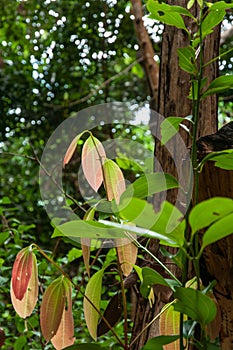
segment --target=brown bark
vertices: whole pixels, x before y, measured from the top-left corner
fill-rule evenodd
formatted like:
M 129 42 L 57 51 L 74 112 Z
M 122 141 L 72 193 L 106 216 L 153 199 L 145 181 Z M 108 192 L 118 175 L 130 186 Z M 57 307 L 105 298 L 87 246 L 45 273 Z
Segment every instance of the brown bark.
M 233 235 L 230 236 L 215 243 L 207 247 L 204 252 L 205 266 L 211 279 L 215 279 L 217 283 L 214 289 L 214 293 L 218 303 L 221 314 L 222 321 L 221 324 L 220 333 L 221 349 L 226 350 L 233 349 L 233 288 L 232 290 L 233 282 Z M 205 165 L 199 180 L 199 196 L 200 201 L 216 196 L 220 196 L 233 198 L 233 189 L 232 185 L 233 181 L 233 171 L 225 170 L 215 167 L 213 162 L 209 161 Z
M 157 63 L 154 59 L 155 54 L 150 38 L 146 29 L 144 26 L 143 20 L 142 1 L 140 0 L 131 0 L 132 6 L 132 13 L 136 19 L 134 20 L 135 26 L 135 30 L 137 37 L 140 49 L 139 53 L 143 58 L 142 64 L 147 78 L 151 98 L 153 102 L 157 102 L 157 98 L 159 78 L 159 67 Z
M 160 74 L 158 104 L 158 111 L 160 115 L 151 121 L 152 131 L 156 136 L 155 147 L 155 170 L 161 165 L 163 171 L 177 177 L 183 186 L 189 186 L 189 179 L 182 175 L 181 169 L 191 143 L 188 133 L 180 129 L 180 134 L 187 148 L 186 152 L 182 150 L 180 141 L 175 142 L 174 139 L 165 147 L 161 145 L 160 126 L 163 117 L 173 116 L 182 117 L 192 114 L 191 102 L 188 98 L 190 87 L 190 76 L 179 68 L 177 49 L 188 45 L 188 39 L 187 35 L 184 31 L 165 25 L 163 36 L 160 69 Z M 156 302 L 151 309 L 149 304 L 138 295 L 136 297 L 137 304 L 136 309 L 138 311 L 135 315 L 133 333 L 133 339 L 155 316 L 160 310 L 169 297 L 169 293 L 161 298 L 161 290 L 155 290 Z M 217 129 L 217 97 L 214 95 L 209 97 L 201 104 L 198 128 L 198 137 L 208 134 L 214 133 Z M 219 41 L 219 35 L 220 31 L 218 27 L 205 41 L 204 48 L 204 61 L 207 62 L 218 55 Z M 158 322 L 156 321 L 146 329 L 146 330 L 137 340 L 132 348 L 135 350 L 139 350 L 149 338 L 156 336 L 159 332 L 158 327 Z M 182 197 L 177 198 L 177 191 L 172 190 L 167 193 L 166 199 L 177 206 L 185 212 L 186 208 Z M 150 241 L 150 247 L 164 263 L 168 265 L 179 278 L 182 272 L 172 265 L 170 260 L 159 255 L 156 241 Z M 218 76 L 218 63 L 214 62 L 206 67 L 203 74 L 208 78 L 208 83 Z M 166 3 L 186 7 L 188 1 L 184 0 L 175 1 L 170 0 Z M 157 210 L 161 201 L 165 199 L 163 194 L 154 197 L 155 210 Z M 185 22 L 190 31 L 195 31 L 195 26 L 190 19 Z M 197 16 L 198 7 L 193 6 L 193 14 Z M 174 249 L 169 248 L 170 252 L 173 253 Z

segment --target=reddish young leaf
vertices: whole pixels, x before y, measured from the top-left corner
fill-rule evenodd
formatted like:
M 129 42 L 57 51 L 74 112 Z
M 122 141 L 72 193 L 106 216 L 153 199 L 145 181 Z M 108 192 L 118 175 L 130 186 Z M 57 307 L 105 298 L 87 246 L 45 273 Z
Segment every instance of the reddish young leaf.
M 37 262 L 36 257 L 34 253 L 32 253 L 32 259 L 33 261 L 32 266 L 31 277 L 30 277 L 26 292 L 21 300 L 17 299 L 14 293 L 12 285 L 12 281 L 11 284 L 10 292 L 12 304 L 15 310 L 20 317 L 25 318 L 31 315 L 31 314 L 34 309 L 37 302 L 38 296 L 38 275 Z
M 109 201 L 115 199 L 117 203 L 119 203 L 120 197 L 125 190 L 126 189 L 124 176 L 120 168 L 119 167 L 114 161 L 108 159 L 104 162 L 103 167 L 105 184 L 105 188 L 107 193 L 107 197 Z
M 63 162 L 63 166 L 64 168 L 66 164 L 68 164 L 74 153 L 77 146 L 79 140 L 86 131 L 85 131 L 81 133 L 74 138 L 68 148 L 64 157 Z
M 66 304 L 64 310 L 63 308 L 63 312 L 60 324 L 57 331 L 55 335 L 51 340 L 52 343 L 56 350 L 60 350 L 72 345 L 73 345 L 74 341 L 75 341 L 74 334 L 74 324 L 72 310 L 72 289 L 70 281 L 64 278 L 63 282 L 65 287 L 66 295 Z
M 17 254 L 16 259 L 13 266 L 12 273 L 12 286 L 13 292 L 16 298 L 20 300 L 22 300 L 27 290 L 32 271 L 33 260 L 31 247 L 27 247 L 25 248 L 24 248 Z
M 106 157 L 105 151 L 101 142 L 96 138 L 92 136 L 90 136 L 86 141 L 83 146 L 82 153 L 82 166 L 84 174 L 86 178 L 86 179 L 92 188 L 97 192 L 103 181 L 103 176 L 102 165 L 105 161 Z
M 55 280 L 49 285 L 44 294 L 42 300 L 40 314 L 40 320 L 41 330 L 44 337 L 48 342 L 57 332 L 59 326 L 61 322 L 62 317 L 65 306 L 66 294 L 66 290 L 63 282 L 64 276 L 61 276 Z

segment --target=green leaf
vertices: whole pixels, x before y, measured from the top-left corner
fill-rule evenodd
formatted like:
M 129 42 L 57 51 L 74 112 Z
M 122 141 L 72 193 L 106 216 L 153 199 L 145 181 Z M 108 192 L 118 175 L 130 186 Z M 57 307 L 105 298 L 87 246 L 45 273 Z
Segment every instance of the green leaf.
M 214 161 L 215 162 L 215 166 L 226 170 L 233 170 L 233 150 L 231 149 L 232 150 L 221 151 L 212 153 L 212 158 L 211 156 L 208 160 Z M 203 161 L 205 159 L 204 157 Z
M 209 323 L 215 318 L 217 310 L 215 304 L 209 297 L 205 295 L 201 292 L 192 288 L 177 287 L 174 293 L 174 297 L 178 299 L 174 304 L 174 310 L 185 314 L 189 317 L 195 321 L 199 322 L 203 326 Z
M 188 4 L 187 5 L 187 9 L 188 9 L 192 8 L 193 4 L 194 6 L 195 0 L 189 0 Z
M 113 161 L 108 159 L 106 159 L 103 164 L 104 182 L 108 200 L 110 201 L 114 199 L 115 199 L 116 203 L 118 203 L 120 199 L 120 197 L 125 190 L 126 189 L 125 180 L 122 172 L 118 165 Z
M 209 12 L 202 22 L 202 36 L 204 37 L 212 32 L 214 27 L 221 23 L 225 15 L 225 10 L 223 9 L 217 8 L 210 8 Z
M 158 284 L 163 285 L 169 287 L 169 285 L 163 277 L 156 271 L 148 267 L 143 267 L 142 270 L 142 282 L 140 286 L 140 291 L 143 297 L 146 298 L 148 297 L 152 286 L 155 284 Z
M 179 339 L 179 335 L 171 335 L 167 336 L 161 335 L 162 336 L 158 336 L 149 340 L 141 350 L 163 350 L 163 345 L 166 345 L 171 343 Z
M 220 219 L 216 222 L 211 225 L 204 234 L 202 240 L 202 244 L 201 248 L 202 250 L 207 246 L 223 238 L 224 238 L 233 233 L 233 211 L 231 214 L 227 215 Z
M 65 305 L 66 288 L 63 282 L 64 276 L 61 276 L 52 282 L 47 288 L 43 296 L 40 311 L 40 320 L 41 330 L 44 337 L 47 341 L 51 340 L 51 339 L 56 333 L 59 327 Z
M 216 197 L 204 201 L 197 204 L 191 211 L 189 217 L 189 221 L 192 231 L 192 235 L 201 229 L 209 226 L 215 222 L 219 220 L 233 212 L 233 200 L 229 198 L 220 197 Z
M 109 221 L 109 227 L 101 223 L 96 221 L 92 221 L 74 220 L 58 226 L 55 229 L 53 233 L 52 238 L 61 236 L 65 236 L 73 238 L 85 238 L 98 239 L 107 238 L 111 239 L 116 238 L 124 238 L 125 236 L 123 230 L 116 229 L 112 228 Z
M 161 124 L 161 134 L 162 138 L 161 142 L 163 145 L 165 144 L 178 132 L 180 124 L 184 119 L 185 118 L 177 117 L 166 117 Z
M 197 68 L 195 62 L 195 51 L 193 47 L 189 46 L 186 47 L 178 48 L 179 65 L 181 69 L 193 75 L 197 73 Z
M 184 241 L 184 235 L 186 224 L 185 225 L 185 220 L 182 221 L 183 217 L 183 214 L 174 206 L 170 203 L 166 201 L 164 201 L 161 206 L 160 212 L 156 213 L 157 219 L 155 223 L 151 229 L 153 231 L 160 232 L 160 233 L 177 242 L 178 246 L 182 246 Z M 162 244 L 166 245 L 166 241 L 160 240 L 160 244 Z
M 233 75 L 224 75 L 226 76 L 221 76 L 213 80 L 210 84 L 207 89 L 202 96 L 203 98 L 210 95 L 221 92 L 227 90 L 232 89 L 233 85 Z
M 229 8 L 233 8 L 233 4 L 227 3 L 224 1 L 217 1 L 216 3 L 212 4 L 211 3 L 210 10 L 210 11 L 215 10 L 225 9 L 225 10 Z
M 176 179 L 172 176 L 168 174 L 165 174 L 161 172 L 157 172 L 157 173 L 146 174 L 138 179 L 133 183 L 127 187 L 126 191 L 122 194 L 121 199 L 134 197 L 141 198 L 145 198 L 155 193 L 156 193 L 170 189 L 179 187 L 179 185 Z
M 85 293 L 84 302 L 84 315 L 89 332 L 92 338 L 95 340 L 97 339 L 97 331 L 99 316 L 99 312 L 98 314 L 97 310 L 100 310 L 100 305 L 102 286 L 102 280 L 104 272 L 104 269 L 101 269 L 92 276 L 88 282 Z M 95 308 L 93 306 L 94 304 Z
M 150 18 L 156 19 L 157 20 L 168 25 L 174 26 L 178 28 L 183 29 L 188 32 L 188 31 L 184 23 L 183 19 L 181 15 L 178 11 L 179 6 L 170 6 L 166 4 L 162 3 L 157 2 L 159 1 L 149 0 L 147 4 L 148 11 L 152 13 L 151 14 Z M 184 11 L 186 10 L 181 8 L 180 7 L 180 11 Z M 187 9 L 186 11 L 189 12 Z M 173 8 L 175 7 L 176 9 Z
M 100 220 L 100 222 L 108 226 L 119 229 L 120 231 L 129 233 L 131 232 L 136 234 L 140 236 L 143 236 L 160 240 L 161 243 L 166 245 L 178 247 L 183 245 L 183 239 L 176 235 L 168 234 L 162 234 L 142 227 L 138 227 L 130 225 L 124 224 L 119 224 L 115 222 L 111 222 L 104 220 Z M 129 237 L 128 234 L 127 237 Z

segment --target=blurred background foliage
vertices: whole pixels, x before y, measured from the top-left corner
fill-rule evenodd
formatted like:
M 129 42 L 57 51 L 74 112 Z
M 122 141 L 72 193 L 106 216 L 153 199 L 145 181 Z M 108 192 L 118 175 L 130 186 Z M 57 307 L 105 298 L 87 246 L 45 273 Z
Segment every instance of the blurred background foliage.
M 130 3 L 123 0 L 32 0 L 28 1 L 18 0 L 7 1 L 0 0 L 0 81 L 0 212 L 1 218 L 0 229 L 0 328 L 4 329 L 6 336 L 5 344 L 1 349 L 52 349 L 51 345 L 45 345 L 39 332 L 37 312 L 25 323 L 16 316 L 9 299 L 9 284 L 12 264 L 19 249 L 35 241 L 54 256 L 77 279 L 82 280 L 84 271 L 79 248 L 75 252 L 70 245 L 60 240 L 50 240 L 52 229 L 40 196 L 38 180 L 39 161 L 48 138 L 60 123 L 78 111 L 93 105 L 109 102 L 120 101 L 129 103 L 136 108 L 149 105 L 150 97 L 134 26 Z M 101 127 L 97 130 L 98 137 L 102 140 L 119 137 L 140 141 L 148 151 L 153 151 L 153 142 L 147 123 L 126 127 L 120 121 L 117 125 Z M 222 26 L 221 52 L 229 50 L 233 47 L 233 17 L 232 12 L 228 12 Z M 219 97 L 219 124 L 232 120 L 233 104 L 232 90 Z M 81 296 L 75 296 L 75 318 L 76 330 L 83 341 L 90 341 L 81 312 Z M 145 23 L 150 34 L 158 62 L 162 30 L 162 26 L 146 19 Z M 43 289 L 46 282 L 56 271 L 39 257 L 39 268 Z M 232 51 L 220 59 L 220 74 L 232 73 L 233 60 Z M 139 171 L 131 165 L 123 169 L 132 181 Z M 112 345 L 113 339 L 110 336 L 103 338 L 106 346 Z M 119 323 L 119 334 L 123 333 Z M 101 264 L 101 254 L 98 258 Z

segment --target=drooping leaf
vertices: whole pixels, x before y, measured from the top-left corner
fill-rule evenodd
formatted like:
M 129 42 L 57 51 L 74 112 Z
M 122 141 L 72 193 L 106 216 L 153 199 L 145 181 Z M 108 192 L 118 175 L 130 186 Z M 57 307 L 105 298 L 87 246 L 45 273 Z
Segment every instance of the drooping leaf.
M 37 262 L 36 257 L 34 253 L 32 253 L 32 266 L 31 275 L 28 283 L 26 292 L 21 300 L 17 299 L 13 291 L 12 282 L 11 285 L 10 291 L 12 304 L 15 310 L 20 317 L 25 318 L 30 316 L 34 309 L 37 302 L 38 296 L 38 275 Z
M 215 79 L 211 82 L 206 90 L 203 94 L 202 96 L 203 98 L 207 96 L 212 95 L 217 93 L 222 92 L 226 90 L 232 89 L 233 85 L 233 75 L 224 75 L 226 76 L 221 76 Z
M 116 325 L 120 318 L 122 313 L 122 304 L 121 298 L 119 293 L 116 293 L 110 300 L 104 312 L 103 316 L 105 320 L 107 320 L 110 326 L 113 327 Z M 102 318 L 101 318 L 97 328 L 97 337 L 101 336 L 109 331 L 109 327 L 106 324 Z
M 202 250 L 207 246 L 215 242 L 228 236 L 233 233 L 233 211 L 232 213 L 225 216 L 220 219 L 216 222 L 213 223 L 206 231 L 203 236 L 202 240 L 202 244 L 201 248 Z
M 177 287 L 174 293 L 174 297 L 178 299 L 174 304 L 174 310 L 185 314 L 193 320 L 199 322 L 203 326 L 204 326 L 211 322 L 215 318 L 217 310 L 214 302 L 207 296 L 201 292 L 191 288 Z
M 76 136 L 72 141 L 67 150 L 63 160 L 63 166 L 64 168 L 66 164 L 68 164 L 74 153 L 77 146 L 79 140 L 86 131 L 83 131 L 83 132 Z
M 192 75 L 196 74 L 197 72 L 197 68 L 195 62 L 195 52 L 194 48 L 190 46 L 185 46 L 187 47 L 178 48 L 179 65 L 181 69 L 187 72 Z
M 61 320 L 65 306 L 66 298 L 66 290 L 63 281 L 63 275 L 52 282 L 47 288 L 43 296 L 41 305 L 40 314 L 40 320 L 41 330 L 44 337 L 48 342 L 52 337 L 56 334 L 61 321 Z
M 106 158 L 105 150 L 104 149 L 102 144 L 98 139 L 93 136 L 90 136 L 85 142 L 83 146 L 82 153 L 82 166 L 85 177 L 88 182 L 93 189 L 97 192 L 103 181 L 103 171 L 102 167 Z
M 65 295 L 66 299 L 65 301 L 65 305 L 61 319 L 61 321 L 55 336 L 52 337 L 51 341 L 56 350 L 59 350 L 67 348 L 69 346 L 73 345 L 75 340 L 74 335 L 74 323 L 72 311 L 72 291 L 71 282 L 67 279 L 63 278 L 63 282 L 65 289 Z
M 125 180 L 122 172 L 118 165 L 113 161 L 108 159 L 104 162 L 103 166 L 104 178 L 105 183 L 104 183 L 107 195 L 108 200 L 110 201 L 114 199 L 115 199 L 116 203 L 118 203 L 120 199 L 120 197 L 125 190 L 126 186 L 125 185 Z
M 131 272 L 133 268 L 133 265 L 136 263 L 138 250 L 137 246 L 127 238 L 123 238 L 121 239 L 117 239 L 116 242 L 117 246 L 117 250 L 119 261 L 123 274 L 127 277 Z
M 185 118 L 175 117 L 167 117 L 169 118 L 165 118 L 161 124 L 161 133 L 162 139 L 161 141 L 163 145 L 165 144 L 178 132 L 180 124 L 184 119 Z
M 191 211 L 189 217 L 189 222 L 192 230 L 192 234 L 194 234 L 201 229 L 209 226 L 215 222 L 223 218 L 233 212 L 233 200 L 229 198 L 220 197 L 216 197 L 204 201 L 197 204 Z
M 183 29 L 187 31 L 184 21 L 180 13 L 184 14 L 184 12 L 189 14 L 192 16 L 190 12 L 187 10 L 181 7 L 177 6 L 171 6 L 164 3 L 159 3 L 158 1 L 150 0 L 147 3 L 147 7 L 151 15 L 150 17 L 168 25 L 174 26 L 177 28 Z
M 13 292 L 16 298 L 20 300 L 22 300 L 27 290 L 29 281 L 31 277 L 33 262 L 33 253 L 31 248 L 30 246 L 24 248 L 17 253 L 16 259 L 13 266 L 12 273 L 12 286 Z
M 140 349 L 143 350 L 164 350 L 164 348 L 163 346 L 167 344 L 172 343 L 178 339 L 179 339 L 179 335 L 161 335 L 154 338 L 152 338 Z
M 159 322 L 159 330 L 161 335 L 168 335 L 179 334 L 180 332 L 180 313 L 174 311 L 174 308 L 172 304 L 169 307 L 166 305 L 162 308 L 160 317 Z M 179 350 L 180 348 L 180 343 L 178 339 L 174 342 L 163 346 L 163 350 Z
M 104 269 L 101 269 L 92 276 L 88 282 L 88 283 L 86 287 L 84 301 L 84 315 L 89 332 L 92 338 L 95 340 L 97 339 L 97 330 L 99 317 L 99 313 L 96 311 L 101 309 L 100 308 L 101 293 L 102 287 L 102 280 L 104 272 Z

